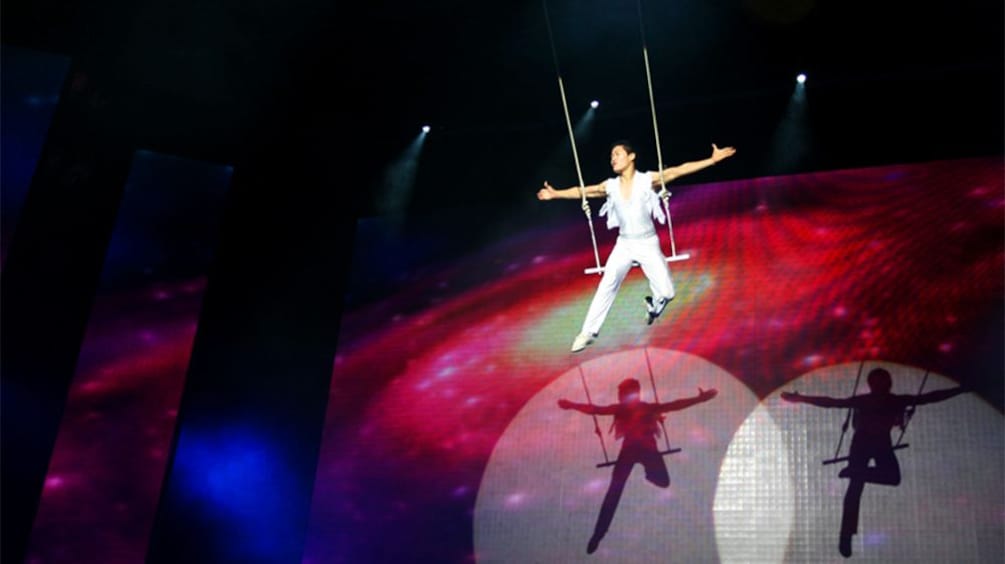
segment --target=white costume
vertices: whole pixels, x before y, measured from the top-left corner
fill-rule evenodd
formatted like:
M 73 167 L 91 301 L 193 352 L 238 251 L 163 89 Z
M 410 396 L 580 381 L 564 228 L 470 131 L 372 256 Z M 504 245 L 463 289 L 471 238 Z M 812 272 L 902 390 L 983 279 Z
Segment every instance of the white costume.
M 652 189 L 652 175 L 648 172 L 637 172 L 633 175 L 631 193 L 627 199 L 623 197 L 619 178 L 610 178 L 604 184 L 607 200 L 599 212 L 601 216 L 607 215 L 607 229 L 619 228 L 619 235 L 605 266 L 605 270 L 584 322 L 582 333 L 586 335 L 594 335 L 598 333 L 612 305 L 619 288 L 634 262 L 638 263 L 649 281 L 654 300 L 664 299 L 668 301 L 674 297 L 674 288 L 665 258 L 660 249 L 659 240 L 653 221 L 655 217 L 662 225 L 667 221 L 661 207 L 659 197 Z

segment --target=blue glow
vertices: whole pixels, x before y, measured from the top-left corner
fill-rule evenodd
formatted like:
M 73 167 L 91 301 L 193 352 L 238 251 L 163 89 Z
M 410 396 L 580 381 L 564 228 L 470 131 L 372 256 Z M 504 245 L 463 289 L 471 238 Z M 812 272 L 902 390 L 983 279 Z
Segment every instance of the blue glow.
M 207 527 L 217 529 L 209 538 L 219 539 L 220 546 L 214 547 L 207 553 L 230 556 L 229 560 L 265 561 L 280 560 L 302 549 L 303 531 L 293 525 L 300 522 L 300 514 L 290 514 L 297 504 L 286 501 L 287 494 L 296 488 L 293 477 L 283 463 L 285 453 L 262 434 L 246 429 L 231 428 L 199 433 L 183 433 L 178 442 L 172 479 Z

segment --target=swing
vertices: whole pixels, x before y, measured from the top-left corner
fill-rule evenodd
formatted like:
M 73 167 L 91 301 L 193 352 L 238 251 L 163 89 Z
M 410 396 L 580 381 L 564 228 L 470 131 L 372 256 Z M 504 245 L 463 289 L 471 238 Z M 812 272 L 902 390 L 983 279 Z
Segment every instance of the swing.
M 600 442 L 604 458 L 604 462 L 596 464 L 597 469 L 612 466 L 616 464 L 617 460 L 610 460 L 603 437 L 603 434 L 599 426 L 597 415 L 592 415 L 594 426 L 594 431 Z M 682 448 L 671 448 L 663 417 L 661 415 L 660 420 L 660 424 L 666 446 L 664 450 L 660 450 L 659 454 L 663 456 L 676 453 L 681 452 Z M 658 395 L 650 360 L 648 353 L 648 348 L 644 348 L 644 352 L 655 403 L 659 403 Z M 588 405 L 593 406 L 591 395 L 587 386 L 584 372 L 581 365 L 578 365 L 581 380 L 587 399 Z
M 563 107 L 564 114 L 576 169 L 581 199 L 581 207 L 587 219 L 595 260 L 595 267 L 584 269 L 584 274 L 602 274 L 605 270 L 600 261 L 597 241 L 590 208 L 585 192 L 585 185 L 582 174 L 563 82 L 547 5 L 547 0 L 543 0 L 545 19 Z M 641 0 L 637 4 L 643 53 L 655 140 L 661 188 L 659 194 L 666 217 L 671 253 L 664 258 L 668 263 L 690 259 L 690 253 L 677 254 L 677 252 L 668 202 L 671 194 L 667 189 L 662 174 L 664 170 L 658 128 L 648 52 L 646 43 Z M 639 264 L 633 262 L 633 267 Z
M 828 465 L 849 460 L 850 455 L 840 456 L 840 452 L 843 440 L 852 416 L 853 409 L 849 408 L 844 422 L 842 426 L 842 430 L 834 457 L 827 459 L 822 462 L 823 465 Z M 902 443 L 908 425 L 916 410 L 916 405 L 912 404 L 905 409 L 904 414 L 904 422 L 901 426 L 901 431 L 896 442 L 892 447 L 893 451 L 905 449 L 909 447 L 909 443 Z M 853 390 L 853 398 L 857 390 L 864 367 L 865 361 L 863 360 L 860 365 Z M 926 370 L 918 391 L 919 396 L 923 391 L 929 374 Z

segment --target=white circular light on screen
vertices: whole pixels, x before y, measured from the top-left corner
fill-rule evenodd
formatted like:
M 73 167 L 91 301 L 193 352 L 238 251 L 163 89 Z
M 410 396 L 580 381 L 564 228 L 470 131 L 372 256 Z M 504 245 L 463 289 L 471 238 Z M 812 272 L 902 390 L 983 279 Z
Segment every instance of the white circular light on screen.
M 474 547 L 480 562 L 582 562 L 612 475 L 612 467 L 596 468 L 605 458 L 590 415 L 557 408 L 556 401 L 561 398 L 587 403 L 582 379 L 586 380 L 594 405 L 617 403 L 617 385 L 627 377 L 641 381 L 643 401 L 653 402 L 644 348 L 608 354 L 582 364 L 565 372 L 529 400 L 511 422 L 496 444 L 483 475 L 474 511 Z M 663 349 L 647 349 L 661 403 L 696 395 L 699 389 L 717 388 L 719 395 L 709 401 L 666 414 L 665 424 L 671 447 L 683 450 L 663 457 L 672 483 L 665 489 L 647 481 L 642 467 L 637 465 L 629 477 L 610 528 L 591 559 L 607 562 L 665 561 L 668 554 L 676 562 L 704 562 L 717 551 L 712 507 L 718 473 L 730 439 L 758 402 L 752 391 L 723 369 L 695 355 Z M 621 444 L 610 431 L 611 416 L 597 416 L 609 458 L 616 459 Z M 659 436 L 659 447 L 665 449 L 664 437 Z
M 782 391 L 838 398 L 867 393 L 867 372 L 882 365 L 892 374 L 894 394 L 918 394 L 925 370 L 887 362 L 869 361 L 863 367 L 858 392 L 852 391 L 860 365 L 855 362 L 827 367 L 805 374 L 769 395 L 737 431 L 724 461 L 715 498 L 715 521 L 719 555 L 722 562 L 800 562 L 842 560 L 838 545 L 845 492 L 849 482 L 837 476 L 844 463 L 825 465 L 821 462 L 834 457 L 848 409 L 790 403 L 779 399 Z M 1003 495 L 1001 445 L 1005 442 L 1005 428 L 1001 414 L 974 394 L 963 394 L 940 402 L 918 406 L 903 439 L 910 447 L 896 451 L 903 481 L 897 486 L 867 484 L 862 494 L 858 533 L 852 537 L 852 557 L 858 562 L 919 562 L 982 561 L 982 555 L 999 553 L 1003 537 L 1000 518 Z M 929 374 L 923 392 L 954 388 L 957 383 L 936 374 Z M 839 454 L 846 456 L 854 432 L 850 424 Z M 778 503 L 793 511 L 786 522 L 776 520 L 788 511 L 779 511 Z M 896 426 L 891 438 L 895 442 L 900 431 Z

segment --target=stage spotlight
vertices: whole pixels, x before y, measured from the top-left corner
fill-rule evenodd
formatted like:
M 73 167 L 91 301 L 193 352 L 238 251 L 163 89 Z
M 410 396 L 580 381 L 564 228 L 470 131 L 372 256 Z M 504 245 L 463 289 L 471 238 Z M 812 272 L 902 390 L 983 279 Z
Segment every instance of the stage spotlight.
M 599 105 L 599 101 L 595 100 L 593 100 L 592 102 L 591 100 L 590 106 L 591 108 L 596 109 Z
M 417 171 L 422 150 L 426 142 L 427 135 L 431 130 L 431 125 L 423 125 L 420 132 L 403 152 L 388 164 L 385 170 L 381 189 L 375 196 L 374 200 L 376 211 L 386 219 L 385 227 L 396 233 L 402 224 L 405 210 L 411 200 L 417 176 Z
M 791 174 L 796 172 L 806 165 L 812 150 L 811 144 L 812 139 L 807 118 L 807 94 L 805 85 L 806 75 L 801 72 L 796 79 L 787 108 L 776 127 L 771 145 L 770 160 L 770 166 L 773 174 Z

